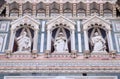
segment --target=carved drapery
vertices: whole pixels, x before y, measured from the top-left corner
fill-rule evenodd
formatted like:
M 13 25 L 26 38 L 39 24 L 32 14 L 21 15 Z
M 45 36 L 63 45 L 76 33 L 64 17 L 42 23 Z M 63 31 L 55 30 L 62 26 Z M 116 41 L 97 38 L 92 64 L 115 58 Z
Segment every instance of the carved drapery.
M 108 47 L 109 51 L 107 52 L 114 54 L 115 52 L 113 45 L 113 43 L 111 33 L 110 23 L 107 21 L 103 19 L 102 19 L 99 17 L 95 15 L 96 16 L 94 16 L 86 21 L 83 22 L 84 38 L 85 50 L 84 49 L 85 53 L 89 54 L 88 53 L 90 54 L 90 50 L 91 51 L 89 47 L 89 41 L 88 37 L 89 39 L 88 34 L 88 29 L 91 27 L 95 28 L 97 27 L 95 26 L 91 26 L 92 23 L 93 25 L 97 23 L 100 25 L 103 25 L 101 26 L 96 26 L 98 27 L 105 29 L 106 29 L 105 32 L 106 30 L 107 41 L 108 39 L 107 43 L 108 41 Z M 103 26 L 105 27 L 102 27 Z
M 9 55 L 15 52 L 13 52 L 13 48 L 14 46 L 13 46 L 15 41 L 14 40 L 15 40 L 15 35 L 16 35 L 17 30 L 21 28 L 25 27 L 25 28 L 28 28 L 28 27 L 30 28 L 35 32 L 33 32 L 34 34 L 33 35 L 35 36 L 33 37 L 33 47 L 31 51 L 32 54 L 36 54 L 37 53 L 38 31 L 40 29 L 38 27 L 39 26 L 39 22 L 37 22 L 36 20 L 33 19 L 34 19 L 28 16 L 24 16 L 18 19 L 19 19 L 12 22 L 11 24 L 11 35 L 10 35 L 10 42 L 9 42 L 8 50 L 7 50 L 7 53 Z M 27 24 L 28 26 L 27 27 L 26 26 L 21 26 L 21 25 Z M 30 26 L 29 26 L 30 25 Z
M 75 29 L 74 25 L 75 23 L 66 18 L 62 16 L 60 16 L 52 20 L 47 23 L 47 47 L 46 52 L 48 55 L 51 54 L 51 39 L 52 41 L 51 37 L 52 33 L 51 35 L 52 31 L 52 29 L 55 28 L 55 25 L 60 24 L 66 25 L 62 27 L 68 28 L 71 32 L 71 36 L 70 34 L 71 38 L 70 41 L 71 39 L 71 45 L 70 50 L 71 48 L 71 53 L 76 53 L 75 44 Z M 53 28 L 53 26 L 54 26 L 54 27 Z M 56 27 L 57 27 L 57 26 L 56 25 Z

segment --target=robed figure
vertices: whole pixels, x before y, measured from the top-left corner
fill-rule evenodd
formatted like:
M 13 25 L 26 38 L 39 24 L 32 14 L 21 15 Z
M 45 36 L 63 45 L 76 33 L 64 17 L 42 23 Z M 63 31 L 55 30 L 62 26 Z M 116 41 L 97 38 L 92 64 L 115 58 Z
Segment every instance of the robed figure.
M 63 34 L 61 31 L 59 34 L 55 39 L 54 45 L 55 51 L 55 52 L 60 53 L 68 52 L 68 48 L 67 39 Z
M 98 34 L 98 32 L 95 32 L 94 35 L 96 36 L 92 37 L 91 41 L 92 39 L 93 52 L 106 51 L 106 45 L 105 44 L 106 42 L 101 35 Z
M 25 31 L 23 31 L 20 36 L 16 39 L 17 41 L 18 47 L 18 51 L 30 51 L 31 49 L 31 41 L 29 37 L 27 36 L 27 32 Z

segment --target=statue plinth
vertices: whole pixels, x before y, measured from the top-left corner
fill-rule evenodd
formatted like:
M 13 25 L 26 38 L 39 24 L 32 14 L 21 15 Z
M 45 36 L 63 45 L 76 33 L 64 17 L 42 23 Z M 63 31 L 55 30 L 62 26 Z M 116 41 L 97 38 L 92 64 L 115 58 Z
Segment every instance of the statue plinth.
M 29 51 L 18 51 L 14 52 L 14 54 L 31 54 L 31 52 Z
M 45 57 L 48 58 L 49 58 L 51 53 L 50 50 L 46 50 L 45 53 Z
M 84 53 L 84 57 L 86 58 L 90 57 L 90 51 L 89 50 L 85 50 Z
M 72 50 L 71 52 L 71 56 L 72 58 L 76 58 L 77 56 L 77 50 Z
M 113 58 L 117 57 L 116 56 L 116 50 L 112 50 L 111 52 L 110 50 L 110 56 Z
M 71 53 L 67 52 L 69 51 L 60 52 L 54 51 L 55 52 L 51 53 L 50 57 L 54 57 L 61 58 L 71 57 Z
M 106 51 L 92 51 L 91 55 L 92 54 L 98 54 L 96 55 L 108 54 L 108 52 Z

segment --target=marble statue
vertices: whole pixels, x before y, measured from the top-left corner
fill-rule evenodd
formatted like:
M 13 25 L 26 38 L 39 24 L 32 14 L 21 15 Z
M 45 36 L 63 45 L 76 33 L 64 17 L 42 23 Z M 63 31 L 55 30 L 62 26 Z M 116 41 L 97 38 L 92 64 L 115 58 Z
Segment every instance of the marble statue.
M 92 40 L 93 50 L 93 52 L 104 51 L 106 51 L 106 47 L 105 43 L 106 43 L 102 36 L 98 34 L 98 32 L 93 33 L 95 34 L 94 38 L 93 36 L 91 40 Z
M 27 36 L 27 32 L 24 31 L 17 39 L 18 49 L 18 51 L 30 51 L 31 49 L 31 41 L 29 37 Z
M 67 39 L 63 34 L 61 31 L 58 36 L 56 38 L 54 44 L 55 52 L 59 53 L 63 53 L 68 51 L 67 40 Z

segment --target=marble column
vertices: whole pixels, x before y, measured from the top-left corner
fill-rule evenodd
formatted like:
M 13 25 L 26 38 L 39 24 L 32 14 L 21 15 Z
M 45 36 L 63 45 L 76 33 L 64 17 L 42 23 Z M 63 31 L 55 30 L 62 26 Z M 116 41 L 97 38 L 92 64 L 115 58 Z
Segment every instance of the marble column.
M 15 36 L 15 32 L 12 28 L 11 30 L 11 34 L 10 32 L 11 36 L 10 34 L 10 40 L 9 44 L 8 49 L 6 52 L 7 54 L 11 54 L 13 49 L 14 41 Z
M 47 29 L 47 46 L 46 53 L 50 53 L 51 49 L 51 34 L 50 29 Z
M 75 30 L 72 30 L 71 37 L 71 49 L 72 53 L 76 51 L 75 46 Z
M 108 33 L 108 40 L 109 46 L 109 50 L 112 51 L 114 50 L 113 45 L 112 37 L 111 34 L 111 30 L 109 30 Z
M 89 48 L 88 35 L 87 30 L 84 30 L 84 41 L 85 49 L 85 53 L 89 53 Z
M 44 21 L 42 21 L 42 24 L 41 33 L 42 31 L 41 36 L 41 41 L 40 48 L 40 52 L 43 53 L 44 51 L 44 43 L 45 39 L 44 35 L 45 37 L 44 31 L 45 33 L 45 26 L 46 22 Z
M 115 58 L 116 51 L 114 50 L 112 38 L 111 34 L 111 30 L 109 30 L 108 33 L 108 43 L 109 49 L 109 53 L 111 56 L 111 57 Z
M 34 36 L 33 40 L 34 38 L 33 43 L 33 48 L 32 53 L 35 53 L 33 54 L 37 53 L 37 49 L 38 39 L 38 29 L 35 29 Z

